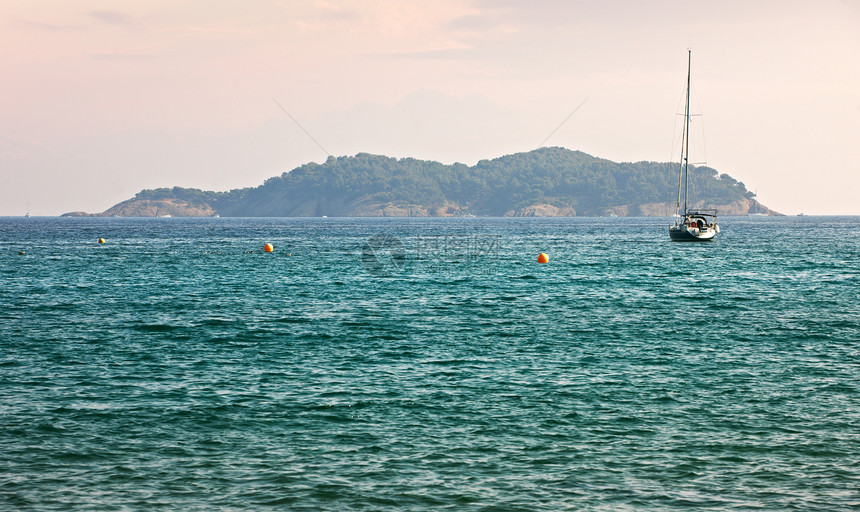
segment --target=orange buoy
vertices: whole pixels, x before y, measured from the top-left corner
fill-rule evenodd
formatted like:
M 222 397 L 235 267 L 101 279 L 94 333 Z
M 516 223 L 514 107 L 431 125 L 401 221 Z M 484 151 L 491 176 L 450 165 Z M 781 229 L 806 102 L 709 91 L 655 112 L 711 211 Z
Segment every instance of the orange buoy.
M 270 243 L 266 243 L 264 246 L 264 251 L 267 252 L 272 252 L 273 250 L 273 245 Z
M 105 239 L 103 238 L 99 238 L 98 241 L 99 244 L 103 244 L 105 243 Z
M 547 254 L 545 253 L 540 253 L 537 259 L 538 263 L 545 264 L 543 263 L 548 263 L 549 259 Z

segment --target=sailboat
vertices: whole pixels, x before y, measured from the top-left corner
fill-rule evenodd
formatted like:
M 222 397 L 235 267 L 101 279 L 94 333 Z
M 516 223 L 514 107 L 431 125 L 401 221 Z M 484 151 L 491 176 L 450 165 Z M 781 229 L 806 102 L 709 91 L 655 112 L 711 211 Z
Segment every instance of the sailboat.
M 759 208 L 759 203 L 757 199 L 757 190 L 756 193 L 756 198 L 753 202 L 753 207 L 751 211 L 749 211 L 747 215 L 752 217 L 755 216 L 767 216 L 769 215 L 765 212 L 761 211 Z
M 681 160 L 679 169 L 678 192 L 676 204 L 676 212 L 674 216 L 674 222 L 669 229 L 670 238 L 674 241 L 712 241 L 720 229 L 717 223 L 717 209 L 690 209 L 687 202 L 688 188 L 688 171 L 690 128 L 690 100 L 691 78 L 691 51 L 688 49 L 688 68 L 685 109 L 685 115 L 682 139 Z M 682 189 L 683 191 L 683 211 L 681 207 Z

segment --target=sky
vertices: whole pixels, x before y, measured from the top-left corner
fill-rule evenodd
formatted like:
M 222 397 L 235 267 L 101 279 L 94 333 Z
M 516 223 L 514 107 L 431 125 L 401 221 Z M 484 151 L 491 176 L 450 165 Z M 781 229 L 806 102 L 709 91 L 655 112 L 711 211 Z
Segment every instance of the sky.
M 181 186 L 217 191 L 248 187 L 309 162 L 360 152 L 467 164 L 546 146 L 560 146 L 615 161 L 677 161 L 688 49 L 692 50 L 693 127 L 691 157 L 741 181 L 766 205 L 785 214 L 860 214 L 860 0 L 726 0 L 722 1 L 628 0 L 250 0 L 246 2 L 166 0 L 0 0 L 0 215 L 56 215 L 72 211 L 100 212 L 146 188 Z

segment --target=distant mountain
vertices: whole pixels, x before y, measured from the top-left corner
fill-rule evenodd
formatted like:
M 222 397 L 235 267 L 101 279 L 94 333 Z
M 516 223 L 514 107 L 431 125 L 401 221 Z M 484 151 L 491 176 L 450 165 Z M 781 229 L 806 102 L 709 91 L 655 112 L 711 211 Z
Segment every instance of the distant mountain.
M 659 216 L 668 216 L 674 213 L 677 190 L 678 163 L 616 163 L 580 152 L 557 147 L 539 149 L 478 162 L 474 167 L 461 164 L 450 165 L 410 158 L 399 159 L 363 153 L 350 157 L 331 157 L 323 164 L 310 163 L 267 180 L 260 186 L 223 192 L 213 192 L 179 187 L 143 190 L 133 198 L 114 206 L 97 216 L 206 216 L 247 217 L 366 216 Z M 755 199 L 742 183 L 709 167 L 697 167 L 695 171 L 690 196 L 697 198 L 695 207 L 716 207 L 722 215 L 746 215 Z M 87 215 L 77 212 L 65 215 Z

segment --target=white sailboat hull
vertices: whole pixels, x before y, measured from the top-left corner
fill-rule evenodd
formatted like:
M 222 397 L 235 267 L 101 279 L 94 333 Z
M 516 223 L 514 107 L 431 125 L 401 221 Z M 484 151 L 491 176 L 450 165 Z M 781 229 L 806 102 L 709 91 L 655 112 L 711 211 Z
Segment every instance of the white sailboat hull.
M 717 229 L 712 228 L 700 229 L 690 229 L 685 226 L 671 226 L 669 230 L 670 238 L 675 241 L 708 241 L 713 240 L 717 233 Z

